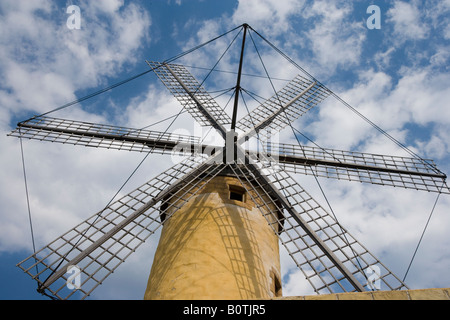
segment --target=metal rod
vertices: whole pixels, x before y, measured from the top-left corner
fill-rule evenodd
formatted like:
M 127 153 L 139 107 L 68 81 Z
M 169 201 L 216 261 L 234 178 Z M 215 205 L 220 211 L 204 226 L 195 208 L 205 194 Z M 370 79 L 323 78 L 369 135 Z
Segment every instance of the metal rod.
M 232 117 L 231 130 L 233 131 L 235 130 L 237 114 L 238 103 L 239 97 L 240 85 L 242 70 L 243 62 L 244 50 L 245 46 L 246 36 L 248 25 L 249 24 L 243 24 L 244 31 L 242 45 L 240 58 L 239 67 L 237 78 L 236 90 L 234 104 L 233 113 Z
M 173 140 L 159 139 L 161 138 L 154 139 L 142 138 L 134 136 L 129 136 L 121 134 L 116 134 L 102 133 L 92 132 L 80 130 L 74 130 L 62 128 L 44 127 L 46 126 L 24 123 L 17 125 L 20 127 L 28 128 L 32 129 L 59 133 L 64 134 L 76 136 L 90 137 L 99 139 L 103 140 L 104 139 L 114 141 L 121 141 L 133 143 L 137 143 L 151 147 L 160 148 L 165 148 L 170 150 L 176 147 L 180 142 Z

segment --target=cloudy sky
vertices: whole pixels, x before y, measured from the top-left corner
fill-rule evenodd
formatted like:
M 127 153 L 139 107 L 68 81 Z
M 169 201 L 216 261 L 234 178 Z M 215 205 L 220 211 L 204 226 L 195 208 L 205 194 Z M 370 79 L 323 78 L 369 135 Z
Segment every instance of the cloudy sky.
M 41 299 L 34 282 L 14 265 L 32 253 L 32 248 L 19 139 L 6 136 L 18 122 L 53 109 L 147 70 L 146 60 L 163 61 L 240 25 L 247 23 L 325 85 L 373 122 L 423 158 L 432 158 L 443 173 L 449 173 L 450 101 L 450 0 L 402 1 L 260 0 L 220 1 L 213 0 L 97 1 L 1 0 L 0 5 L 0 141 L 0 189 L 0 276 L 2 280 L 0 299 Z M 32 141 L 23 142 L 35 242 L 38 249 L 103 208 L 143 158 L 143 154 Z M 402 279 L 436 199 L 437 194 L 350 182 L 319 180 L 338 219 L 349 231 Z M 50 116 L 140 128 L 177 114 L 182 108 L 153 74 L 149 74 L 112 91 L 57 112 Z M 322 147 L 356 151 L 405 156 L 405 152 L 335 99 L 329 98 L 293 125 Z M 410 288 L 449 287 L 450 281 L 449 195 L 441 195 L 406 281 Z M 157 236 L 148 241 L 95 292 L 92 299 L 139 299 L 143 296 L 157 241 Z M 276 87 L 295 76 L 297 71 L 253 33 L 262 57 Z M 236 32 L 178 61 L 188 65 L 200 77 L 205 68 L 211 68 Z M 124 195 L 173 164 L 170 156 L 150 155 L 123 190 Z M 286 253 L 281 253 L 284 295 L 307 294 L 311 291 Z M 239 39 L 218 67 L 224 72 L 215 74 L 208 89 L 212 91 L 234 86 Z M 183 114 L 175 123 L 163 122 L 155 130 L 204 135 L 208 130 L 199 130 L 187 113 Z M 254 75 L 265 75 L 256 53 L 250 41 L 243 71 Z M 243 76 L 243 87 L 266 98 L 271 96 L 270 90 L 260 84 L 260 78 Z M 315 180 L 310 177 L 295 177 L 325 207 L 325 201 Z M 375 3 L 380 7 L 381 29 L 369 29 L 367 8 Z M 69 28 L 67 8 L 72 4 L 80 7 L 81 29 Z M 280 135 L 284 143 L 296 143 L 291 131 L 287 130 Z M 220 96 L 217 101 L 225 106 L 229 97 Z M 241 103 L 240 116 L 245 114 Z

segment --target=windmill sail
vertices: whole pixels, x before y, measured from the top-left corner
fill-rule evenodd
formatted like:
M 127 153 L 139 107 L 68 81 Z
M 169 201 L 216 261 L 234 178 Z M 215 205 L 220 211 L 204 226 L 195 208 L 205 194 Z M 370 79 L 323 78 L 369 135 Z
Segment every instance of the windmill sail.
M 9 136 L 26 138 L 30 139 L 91 147 L 121 150 L 143 152 L 151 152 L 163 154 L 170 153 L 175 148 L 182 148 L 186 149 L 189 146 L 199 146 L 199 138 L 191 136 L 168 133 L 139 129 L 135 129 L 117 126 L 108 125 L 40 116 L 18 124 L 17 128 L 9 134 Z
M 222 126 L 231 123 L 231 119 L 228 115 L 217 103 L 205 89 L 197 81 L 183 65 L 165 64 L 157 62 L 148 62 L 163 83 L 177 99 L 180 103 L 193 117 L 201 126 L 213 126 L 224 136 L 225 131 Z
M 39 290 L 48 292 L 57 299 L 68 299 L 77 292 L 81 293 L 83 299 L 90 295 L 95 288 L 99 285 L 122 263 L 150 236 L 164 223 L 162 218 L 170 207 L 162 209 L 161 203 L 176 196 L 179 205 L 187 201 L 193 196 L 211 179 L 221 171 L 221 166 L 200 165 L 201 158 L 189 158 L 181 163 L 176 165 L 110 205 L 55 240 L 34 254 L 18 264 L 20 268 L 38 282 Z M 75 264 L 81 271 L 81 284 L 78 290 L 73 291 L 66 288 L 68 279 L 67 268 Z M 183 187 L 180 192 L 168 193 L 178 185 L 176 181 L 183 181 Z
M 250 152 L 251 156 L 268 165 L 270 160 L 277 160 L 271 164 L 290 172 L 336 179 L 391 186 L 433 192 L 441 192 L 450 195 L 450 190 L 446 184 L 446 175 L 439 170 L 432 160 L 416 158 L 394 156 L 346 151 L 306 146 L 271 143 L 265 146 L 270 152 L 270 158 L 262 153 Z
M 237 128 L 246 133 L 242 136 L 250 137 L 256 134 L 262 140 L 269 140 L 270 135 L 280 131 L 328 97 L 331 92 L 321 85 L 316 82 L 307 79 L 299 75 L 291 81 L 281 90 L 274 95 L 244 117 L 237 123 Z

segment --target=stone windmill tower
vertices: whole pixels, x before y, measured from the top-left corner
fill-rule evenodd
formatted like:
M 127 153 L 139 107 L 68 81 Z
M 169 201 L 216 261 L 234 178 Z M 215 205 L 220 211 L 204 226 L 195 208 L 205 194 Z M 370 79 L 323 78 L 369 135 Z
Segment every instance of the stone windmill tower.
M 374 280 L 388 290 L 406 289 L 406 285 L 345 229 L 291 177 L 290 173 L 296 173 L 442 193 L 450 193 L 445 183 L 446 176 L 429 160 L 326 149 L 315 147 L 270 142 L 271 134 L 292 126 L 293 122 L 333 93 L 312 77 L 299 75 L 271 97 L 238 121 L 237 113 L 247 33 L 256 32 L 246 24 L 237 28 L 243 35 L 231 118 L 184 66 L 172 63 L 174 59 L 163 62 L 148 62 L 150 68 L 198 123 L 215 129 L 224 141 L 222 146 L 205 145 L 196 137 L 61 119 L 41 115 L 20 123 L 11 136 L 93 147 L 166 154 L 181 152 L 188 155 L 185 159 L 113 203 L 19 263 L 20 268 L 38 282 L 38 291 L 58 299 L 68 299 L 78 292 L 85 299 L 97 287 L 148 238 L 162 227 L 161 235 L 145 294 L 145 299 L 244 299 L 269 298 L 282 295 L 280 272 L 279 243 L 284 247 L 318 294 L 338 292 L 361 292 L 374 289 Z M 74 290 L 67 289 L 68 271 L 73 265 L 81 272 L 79 286 Z M 247 141 L 256 138 L 261 144 L 256 150 L 247 147 Z

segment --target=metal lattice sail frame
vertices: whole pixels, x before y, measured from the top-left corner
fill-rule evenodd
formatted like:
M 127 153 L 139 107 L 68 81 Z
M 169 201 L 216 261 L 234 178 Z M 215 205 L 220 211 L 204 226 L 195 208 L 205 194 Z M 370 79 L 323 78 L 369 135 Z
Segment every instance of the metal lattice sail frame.
M 20 268 L 38 282 L 39 290 L 59 299 L 68 299 L 76 292 L 66 289 L 67 267 L 77 264 L 83 275 L 83 282 L 78 290 L 85 299 L 99 285 L 147 239 L 162 226 L 164 219 L 170 219 L 165 212 L 174 212 L 162 204 L 174 196 L 178 201 L 170 201 L 171 205 L 185 203 L 213 178 L 225 170 L 234 174 L 251 195 L 263 210 L 269 224 L 274 223 L 283 225 L 282 231 L 277 233 L 282 244 L 317 293 L 364 291 L 373 289 L 366 272 L 377 270 L 377 278 L 390 290 L 403 289 L 407 286 L 350 234 L 287 173 L 311 174 L 317 176 L 450 194 L 450 190 L 445 183 L 446 177 L 431 160 L 343 151 L 306 146 L 269 143 L 270 133 L 280 131 L 330 95 L 330 91 L 316 81 L 297 76 L 281 90 L 239 121 L 235 127 L 245 133 L 237 137 L 234 128 L 227 130 L 224 126 L 230 123 L 231 119 L 189 72 L 184 66 L 157 62 L 148 62 L 160 79 L 189 113 L 203 126 L 213 126 L 225 140 L 225 147 L 204 145 L 194 137 L 40 116 L 20 123 L 10 136 L 91 147 L 165 154 L 180 151 L 188 156 L 185 160 L 162 173 L 83 222 L 18 264 Z M 241 144 L 249 138 L 255 136 L 266 145 L 263 151 L 242 149 Z M 267 199 L 273 199 L 270 205 Z

